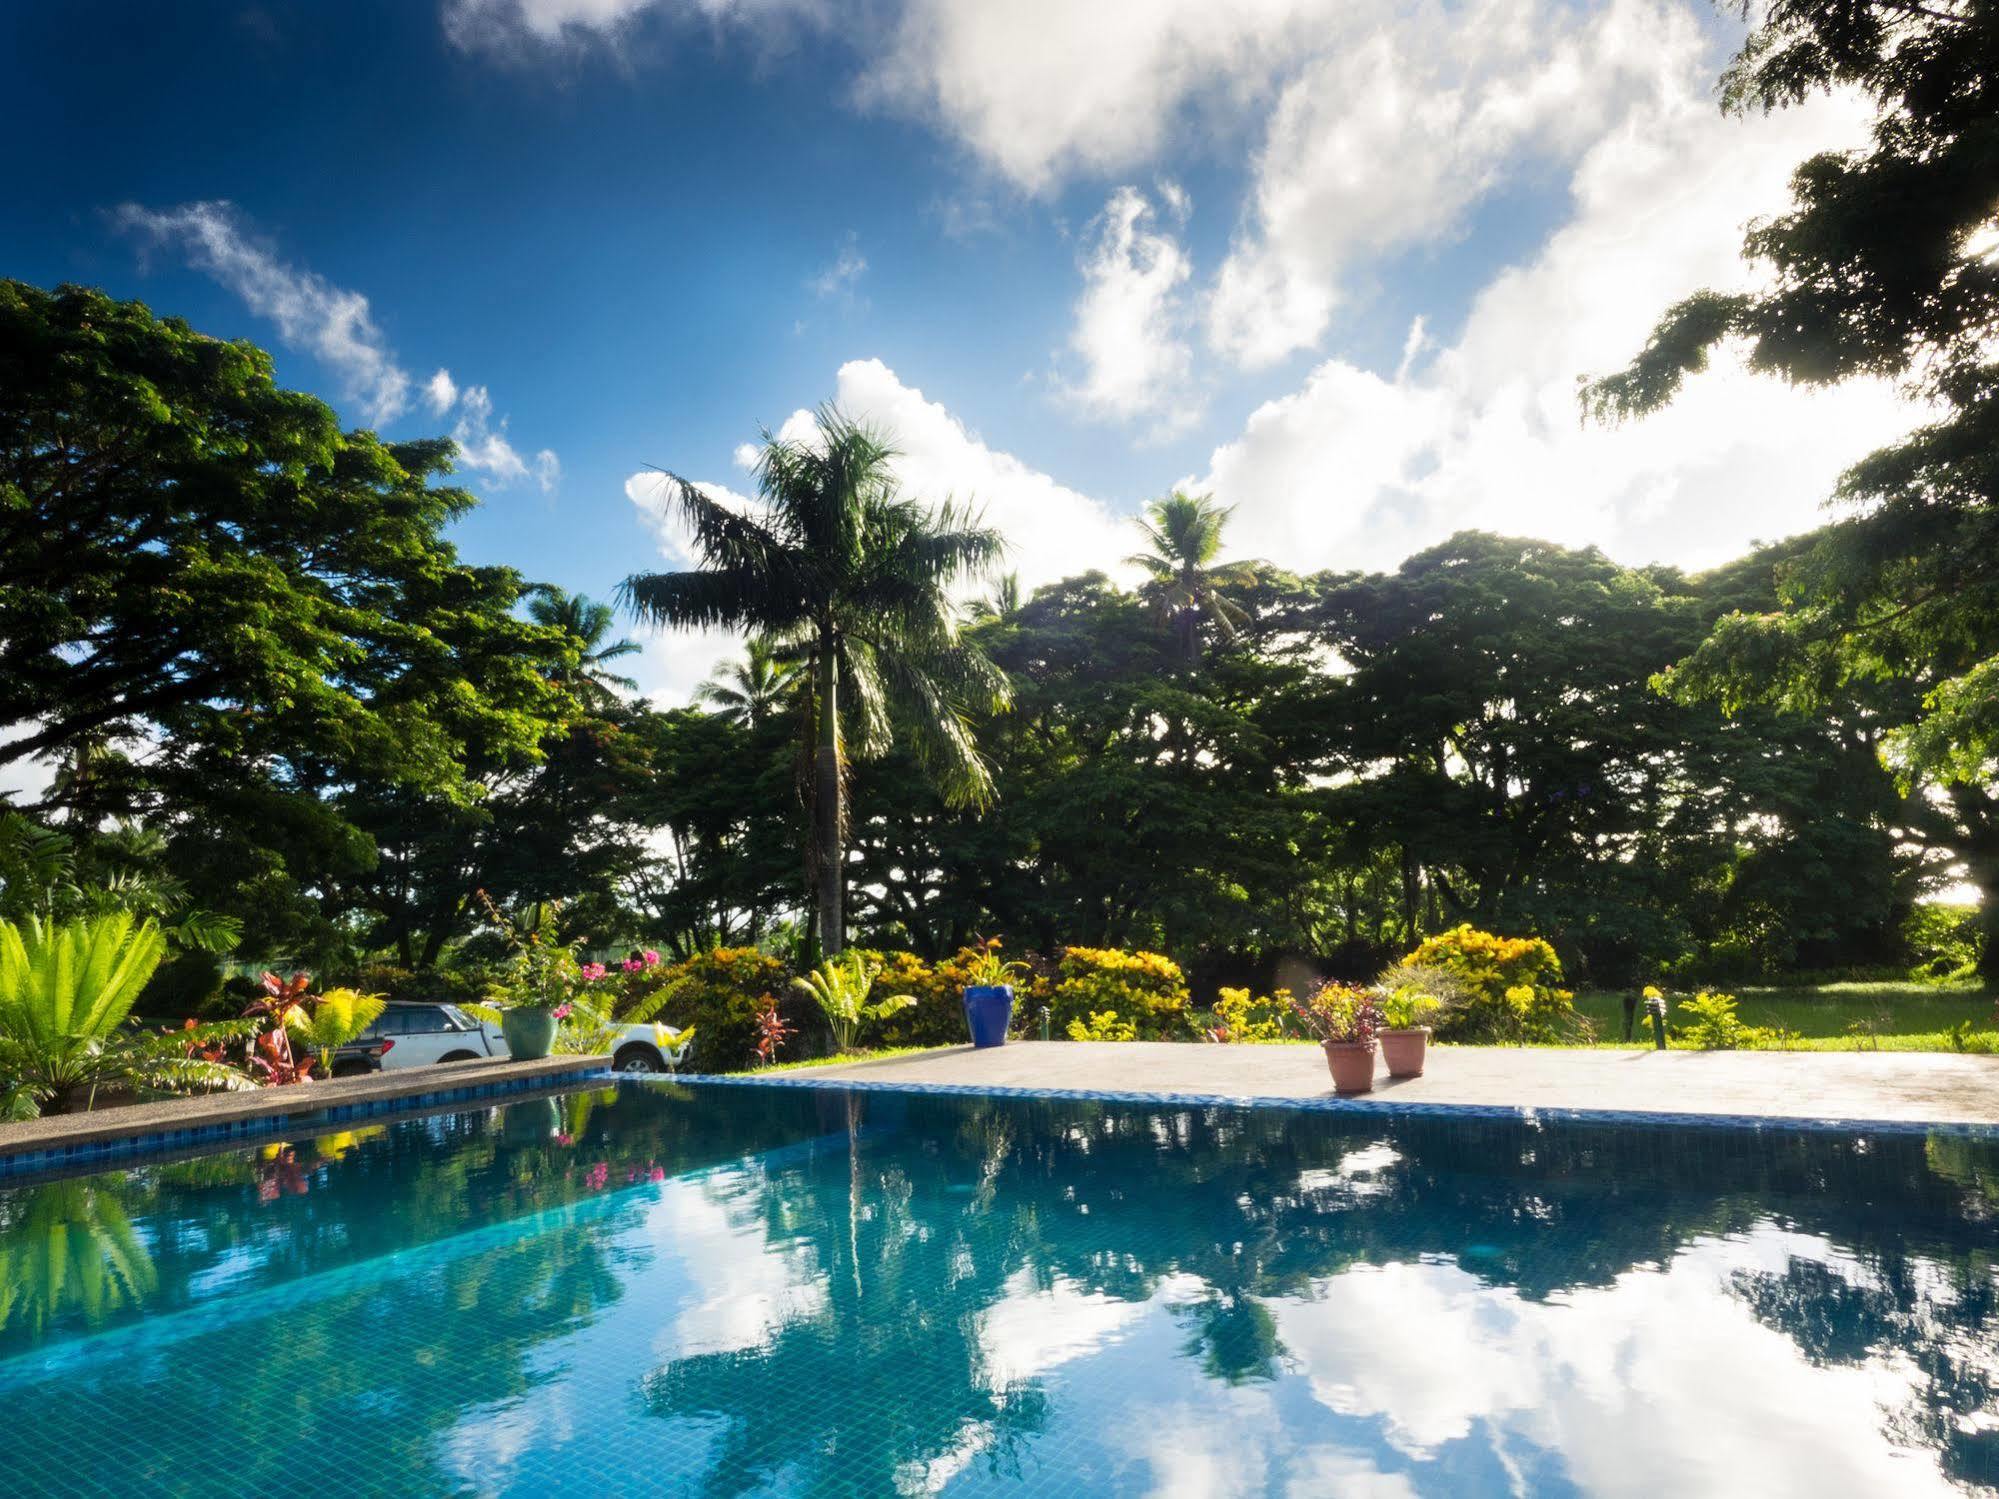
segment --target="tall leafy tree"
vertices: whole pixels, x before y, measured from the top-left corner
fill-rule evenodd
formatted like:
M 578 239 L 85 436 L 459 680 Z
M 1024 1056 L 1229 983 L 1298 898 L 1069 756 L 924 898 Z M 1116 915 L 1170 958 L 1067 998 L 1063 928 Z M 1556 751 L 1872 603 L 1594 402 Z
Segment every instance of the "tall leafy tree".
M 1149 503 L 1137 524 L 1149 545 L 1125 561 L 1149 574 L 1146 594 L 1169 623 L 1185 662 L 1198 664 L 1202 652 L 1201 627 L 1205 622 L 1224 638 L 1233 638 L 1246 621 L 1245 612 L 1222 591 L 1227 587 L 1252 585 L 1258 573 L 1254 563 L 1219 563 L 1224 529 L 1234 507 L 1219 506 L 1210 495 L 1189 495 L 1177 491 L 1165 498 Z
M 1669 310 L 1631 366 L 1585 389 L 1587 405 L 1608 419 L 1645 413 L 1668 403 L 1721 342 L 1745 343 L 1750 367 L 1808 386 L 1867 376 L 1893 378 L 1934 417 L 1846 472 L 1834 496 L 1845 512 L 1785 574 L 1782 608 L 1730 616 L 1665 681 L 1679 695 L 1818 713 L 1845 696 L 1894 714 L 1883 748 L 1911 786 L 1931 784 L 1954 825 L 1958 853 L 1983 893 L 1986 976 L 1999 978 L 1999 353 L 1999 5 L 1990 0 L 1772 0 L 1723 79 L 1723 106 L 1736 112 L 1784 107 L 1829 90 L 1857 92 L 1873 101 L 1876 118 L 1865 146 L 1811 157 L 1793 174 L 1789 204 L 1748 228 L 1743 250 L 1761 274 L 1757 291 L 1694 294 Z
M 105 738 L 154 740 L 143 782 L 186 799 L 217 778 L 261 773 L 299 746 L 357 772 L 462 797 L 475 794 L 463 770 L 467 741 L 494 737 L 530 753 L 567 704 L 537 668 L 545 634 L 510 614 L 524 587 L 510 570 L 465 566 L 439 533 L 475 503 L 469 492 L 431 482 L 450 468 L 449 440 L 384 445 L 369 432 L 342 433 L 325 404 L 274 384 L 268 355 L 251 345 L 214 340 L 144 307 L 73 286 L 51 291 L 0 281 L 0 725 L 19 728 L 0 745 L 0 766 L 39 754 L 77 765 Z
M 1010 693 L 1004 674 L 961 639 L 950 588 L 987 571 L 1003 553 L 1002 537 L 947 501 L 936 510 L 900 495 L 893 473 L 895 451 L 887 437 L 828 408 L 819 411 L 813 437 L 795 441 L 766 434 L 755 472 L 761 505 L 743 512 L 668 474 L 668 492 L 705 564 L 694 571 L 633 575 L 622 586 L 623 597 L 639 616 L 661 627 L 735 627 L 769 639 L 778 656 L 809 675 L 814 738 L 808 861 L 815 887 L 819 938 L 828 953 L 845 947 L 846 762 L 880 755 L 903 736 L 954 805 L 990 800 L 993 782 L 970 733 L 969 713 L 1004 705 Z

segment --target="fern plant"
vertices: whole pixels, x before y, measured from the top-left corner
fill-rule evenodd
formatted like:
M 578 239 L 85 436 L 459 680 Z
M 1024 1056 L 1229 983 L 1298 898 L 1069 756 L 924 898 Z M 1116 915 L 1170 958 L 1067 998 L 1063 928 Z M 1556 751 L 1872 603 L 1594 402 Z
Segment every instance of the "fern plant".
M 877 970 L 860 952 L 850 951 L 830 958 L 804 977 L 793 981 L 794 988 L 815 1002 L 829 1023 L 836 1052 L 853 1050 L 863 1027 L 918 1003 L 913 995 L 897 994 L 869 1002 Z
M 242 1025 L 202 1025 L 166 1034 L 144 1032 L 127 1024 L 132 1005 L 163 957 L 167 941 L 154 920 L 137 921 L 128 911 L 54 922 L 30 916 L 23 924 L 0 921 L 0 1092 L 14 1117 L 90 1106 L 100 1085 L 124 1084 L 143 1092 L 181 1092 L 197 1088 L 248 1086 L 241 1072 L 203 1054 L 217 1043 L 243 1034 Z

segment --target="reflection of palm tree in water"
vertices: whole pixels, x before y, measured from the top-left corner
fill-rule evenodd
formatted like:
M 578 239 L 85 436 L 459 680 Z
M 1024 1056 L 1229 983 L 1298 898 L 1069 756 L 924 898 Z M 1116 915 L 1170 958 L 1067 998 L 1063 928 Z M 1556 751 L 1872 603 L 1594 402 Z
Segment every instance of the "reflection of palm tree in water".
M 53 1326 L 74 1318 L 89 1326 L 99 1325 L 114 1313 L 137 1305 L 158 1288 L 158 1276 L 150 1255 L 134 1229 L 115 1190 L 92 1179 L 59 1181 L 30 1190 L 0 1233 L 0 1330 L 40 1340 Z

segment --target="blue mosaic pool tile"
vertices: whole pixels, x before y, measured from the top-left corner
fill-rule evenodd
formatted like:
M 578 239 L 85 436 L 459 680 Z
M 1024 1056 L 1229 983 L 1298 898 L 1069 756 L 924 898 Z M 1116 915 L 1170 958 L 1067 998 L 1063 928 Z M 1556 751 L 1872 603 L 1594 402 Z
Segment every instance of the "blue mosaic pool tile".
M 805 1088 L 818 1090 L 1082 1101 L 1179 1107 L 1259 1109 L 1535 1123 L 1542 1122 L 1766 1132 L 1833 1132 L 1843 1134 L 1939 1134 L 1976 1139 L 1999 1139 L 1999 1124 L 1596 1109 L 1554 1108 L 1417 1101 L 1367 1096 L 1250 1096 L 1128 1090 L 1086 1090 L 910 1081 L 884 1081 L 814 1077 L 808 1073 L 681 1074 L 674 1081 L 707 1085 Z
M 535 1091 L 554 1091 L 611 1076 L 601 1066 L 583 1066 L 573 1070 L 430 1091 L 422 1094 L 360 1101 L 316 1109 L 241 1118 L 179 1128 L 0 1154 L 0 1182 L 9 1179 L 137 1160 L 155 1154 L 281 1135 L 316 1125 L 415 1114 L 462 1103 Z

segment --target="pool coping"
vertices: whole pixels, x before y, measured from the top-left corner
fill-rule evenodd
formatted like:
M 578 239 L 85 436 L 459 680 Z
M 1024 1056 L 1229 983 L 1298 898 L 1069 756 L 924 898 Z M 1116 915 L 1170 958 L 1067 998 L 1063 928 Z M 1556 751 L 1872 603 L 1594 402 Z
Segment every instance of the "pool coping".
M 1179 1107 L 1251 1109 L 1508 1122 L 1746 1130 L 1765 1133 L 1794 1131 L 1816 1133 L 1945 1135 L 1999 1141 L 1999 1122 L 1878 1119 L 1852 1117 L 1535 1106 L 1404 1100 L 1372 1096 L 1211 1094 L 1179 1091 L 1113 1090 L 820 1077 L 808 1069 L 780 1074 L 717 1074 L 683 1073 L 656 1081 L 700 1085 L 792 1088 L 946 1096 L 1076 1101 Z
M 356 1121 L 427 1112 L 450 1106 L 535 1091 L 555 1090 L 610 1077 L 607 1057 L 563 1056 L 527 1061 L 447 1063 L 367 1076 L 183 1098 L 0 1124 L 0 1181 L 45 1173 L 63 1173 L 95 1165 L 190 1150 L 210 1150 L 270 1136 L 319 1132 Z

